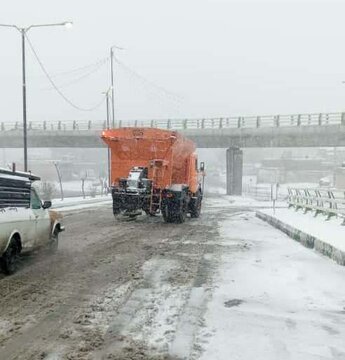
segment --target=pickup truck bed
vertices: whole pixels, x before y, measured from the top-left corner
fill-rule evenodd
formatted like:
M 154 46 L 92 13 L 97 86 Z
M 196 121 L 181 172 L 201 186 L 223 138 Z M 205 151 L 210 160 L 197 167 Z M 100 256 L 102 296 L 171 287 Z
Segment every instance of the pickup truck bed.
M 11 207 L 30 207 L 30 197 L 31 183 L 29 180 L 22 177 L 0 174 L 0 208 Z

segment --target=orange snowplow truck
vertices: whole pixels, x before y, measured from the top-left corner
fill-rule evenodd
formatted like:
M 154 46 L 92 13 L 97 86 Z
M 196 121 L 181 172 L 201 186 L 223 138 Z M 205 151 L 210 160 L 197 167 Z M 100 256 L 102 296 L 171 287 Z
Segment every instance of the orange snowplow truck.
M 195 218 L 199 217 L 203 195 L 203 179 L 204 163 L 199 169 L 194 143 L 177 132 L 152 128 L 119 128 L 103 131 L 102 136 L 103 141 L 108 145 L 111 151 L 111 186 L 113 201 L 113 211 L 114 215 L 122 214 L 132 217 L 139 215 L 143 212 L 152 216 L 161 212 L 165 221 L 183 223 L 188 213 Z

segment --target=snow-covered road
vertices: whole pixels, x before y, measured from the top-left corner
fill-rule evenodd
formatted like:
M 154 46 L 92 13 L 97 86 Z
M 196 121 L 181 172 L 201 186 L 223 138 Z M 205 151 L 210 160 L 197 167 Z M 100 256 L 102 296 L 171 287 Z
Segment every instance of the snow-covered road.
M 33 254 L 22 259 L 19 271 L 12 277 L 0 277 L 0 359 L 93 360 L 103 359 L 124 360 L 296 360 L 345 359 L 345 268 L 318 253 L 304 247 L 256 217 L 254 212 L 247 209 L 253 205 L 226 197 L 206 198 L 202 215 L 199 219 L 189 219 L 183 224 L 165 224 L 160 217 L 139 217 L 136 221 L 114 220 L 109 204 L 85 211 L 68 212 L 65 219 L 66 230 L 61 239 L 61 246 L 56 256 L 49 258 L 42 254 Z

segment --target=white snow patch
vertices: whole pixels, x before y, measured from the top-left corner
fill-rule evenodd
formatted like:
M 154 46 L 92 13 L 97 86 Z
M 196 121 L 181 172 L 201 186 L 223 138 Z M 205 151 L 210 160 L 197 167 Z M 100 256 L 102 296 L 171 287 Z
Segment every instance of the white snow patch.
M 64 200 L 58 199 L 52 199 L 52 209 L 60 211 L 73 211 L 107 205 L 111 204 L 112 200 L 111 195 L 107 196 L 99 196 L 95 198 L 89 198 L 77 197 L 65 198 Z
M 250 214 L 250 222 L 240 218 L 230 218 L 220 222 L 221 241 L 238 244 L 242 242 L 244 246 L 235 251 L 229 247 L 224 247 L 218 273 L 214 279 L 212 300 L 208 303 L 205 318 L 205 327 L 200 329 L 197 339 L 199 347 L 203 350 L 200 360 L 250 359 L 261 360 L 293 359 L 298 360 L 345 359 L 345 345 L 344 341 L 345 327 L 345 289 L 343 285 L 345 276 L 345 269 L 292 241 L 285 235 Z
M 300 211 L 296 211 L 293 209 L 277 209 L 275 213 L 272 210 L 269 209 L 260 211 L 274 217 L 279 220 L 297 229 L 313 236 L 325 242 L 342 251 L 345 251 L 345 228 L 341 224 L 344 219 L 332 218 L 330 220 L 326 220 L 325 216 L 319 215 L 316 217 L 310 212 L 305 214 Z

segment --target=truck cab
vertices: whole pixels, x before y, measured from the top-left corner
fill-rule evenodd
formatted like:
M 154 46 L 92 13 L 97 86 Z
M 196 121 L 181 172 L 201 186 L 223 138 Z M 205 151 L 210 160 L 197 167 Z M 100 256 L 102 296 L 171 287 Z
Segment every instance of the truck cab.
M 62 223 L 62 216 L 55 212 L 48 210 L 52 205 L 50 201 L 42 202 L 32 184 L 35 181 L 40 179 L 29 173 L 14 172 L 9 170 L 0 168 L 0 264 L 2 269 L 6 274 L 10 274 L 14 272 L 16 267 L 16 261 L 20 253 L 30 250 L 46 246 L 53 252 L 57 250 L 59 233 L 64 230 Z

